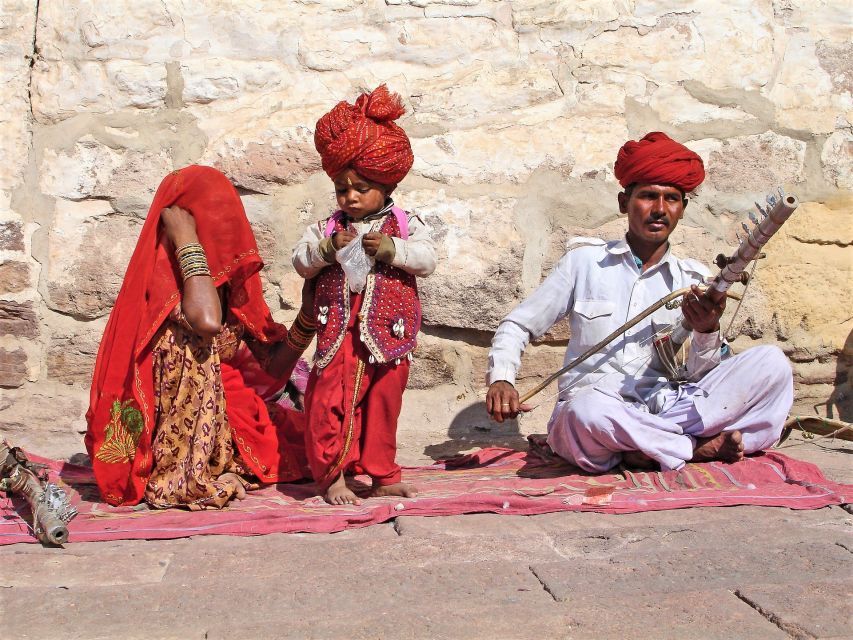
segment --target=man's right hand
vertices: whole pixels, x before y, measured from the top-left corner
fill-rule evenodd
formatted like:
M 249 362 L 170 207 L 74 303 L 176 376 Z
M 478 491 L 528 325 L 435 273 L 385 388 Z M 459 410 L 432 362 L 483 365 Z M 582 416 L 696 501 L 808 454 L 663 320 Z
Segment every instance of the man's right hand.
M 339 250 L 347 245 L 358 236 L 356 233 L 349 229 L 336 232 L 332 237 L 332 243 L 336 251 Z
M 501 423 L 507 419 L 516 418 L 519 412 L 525 412 L 530 411 L 532 407 L 520 403 L 518 393 L 514 386 L 506 381 L 500 380 L 493 383 L 489 388 L 486 398 L 486 407 L 487 411 L 495 421 Z

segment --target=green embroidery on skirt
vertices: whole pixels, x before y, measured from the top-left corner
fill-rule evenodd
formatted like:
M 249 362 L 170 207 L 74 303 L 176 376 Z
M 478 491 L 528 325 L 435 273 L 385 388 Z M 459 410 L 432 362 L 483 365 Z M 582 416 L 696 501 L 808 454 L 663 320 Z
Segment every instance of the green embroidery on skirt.
M 121 402 L 116 399 L 111 408 L 111 419 L 106 429 L 104 442 L 94 456 L 99 460 L 106 463 L 128 463 L 134 459 L 139 439 L 143 430 L 144 423 L 142 413 L 136 408 L 131 406 L 132 400 Z

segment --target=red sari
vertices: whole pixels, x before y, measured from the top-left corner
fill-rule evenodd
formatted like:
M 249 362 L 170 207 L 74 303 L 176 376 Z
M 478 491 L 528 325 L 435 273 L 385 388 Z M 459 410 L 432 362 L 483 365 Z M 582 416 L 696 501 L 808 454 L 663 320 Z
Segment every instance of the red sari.
M 174 205 L 189 211 L 195 219 L 199 241 L 205 250 L 215 287 L 229 283 L 228 310 L 254 339 L 267 346 L 284 340 L 288 330 L 273 320 L 263 297 L 259 272 L 263 264 L 237 192 L 225 176 L 213 168 L 193 165 L 167 175 L 157 190 L 100 344 L 91 387 L 85 442 L 102 497 L 112 505 L 135 504 L 142 499 L 152 467 L 151 443 L 155 428 L 154 381 L 152 362 L 153 339 L 181 299 L 182 281 L 173 248 L 159 224 L 161 210 Z M 226 412 L 242 462 L 262 483 L 289 482 L 302 476 L 295 452 L 287 445 L 259 399 L 233 371 L 223 366 L 226 388 Z M 298 414 L 288 417 L 301 420 Z

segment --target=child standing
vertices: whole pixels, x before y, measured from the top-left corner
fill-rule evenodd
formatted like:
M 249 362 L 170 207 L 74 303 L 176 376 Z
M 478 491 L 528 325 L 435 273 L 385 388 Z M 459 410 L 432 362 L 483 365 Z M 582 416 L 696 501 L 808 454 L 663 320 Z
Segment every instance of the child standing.
M 396 427 L 422 316 L 415 277 L 431 275 L 436 265 L 435 249 L 422 219 L 396 207 L 390 195 L 412 167 L 413 156 L 407 135 L 394 121 L 405 112 L 399 97 L 382 85 L 370 94 L 362 94 L 353 105 L 342 101 L 316 123 L 315 146 L 321 156 L 323 168 L 334 184 L 338 209 L 330 218 L 309 226 L 294 250 L 292 261 L 297 272 L 306 279 L 317 277 L 314 306 L 317 328 L 317 349 L 305 396 L 307 454 L 312 473 L 329 504 L 360 504 L 358 497 L 345 485 L 345 472 L 365 473 L 372 478 L 373 495 L 415 496 L 416 488 L 401 482 L 401 468 L 396 462 Z M 347 276 L 338 261 L 338 251 L 356 241 L 361 243 L 365 254 L 375 261 L 361 292 L 351 292 Z

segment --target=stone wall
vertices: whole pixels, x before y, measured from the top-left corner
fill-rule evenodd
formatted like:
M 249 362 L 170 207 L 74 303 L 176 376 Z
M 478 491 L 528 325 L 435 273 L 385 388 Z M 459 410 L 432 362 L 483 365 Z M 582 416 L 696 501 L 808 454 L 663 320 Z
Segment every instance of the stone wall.
M 214 164 L 239 186 L 267 266 L 263 272 L 268 300 L 278 319 L 292 319 L 301 283 L 289 264 L 289 251 L 306 224 L 329 214 L 333 193 L 312 146 L 313 124 L 329 107 L 384 82 L 404 96 L 408 112 L 400 123 L 411 136 L 417 160 L 398 192 L 399 203 L 424 215 L 439 247 L 440 267 L 422 286 L 425 326 L 401 427 L 401 441 L 430 443 L 446 435 L 450 448 L 477 440 L 508 441 L 543 425 L 547 408 L 500 432 L 485 422 L 479 407 L 489 338 L 500 318 L 541 280 L 573 234 L 619 237 L 626 225 L 617 213 L 613 162 L 619 145 L 650 130 L 664 130 L 702 155 L 709 174 L 675 236 L 679 251 L 710 262 L 717 252 L 731 250 L 747 210 L 776 184 L 799 196 L 803 207 L 771 243 L 735 325 L 737 349 L 761 342 L 777 343 L 790 355 L 797 378 L 797 411 L 851 419 L 851 243 L 853 239 L 853 71 L 850 4 L 842 0 L 290 0 L 144 0 L 126 1 L 0 0 L 0 45 L 5 96 L 0 112 L 0 429 L 48 454 L 67 455 L 77 452 L 96 347 L 153 192 L 166 172 L 190 163 Z M 566 333 L 559 328 L 528 352 L 519 386 L 526 389 L 559 364 Z

